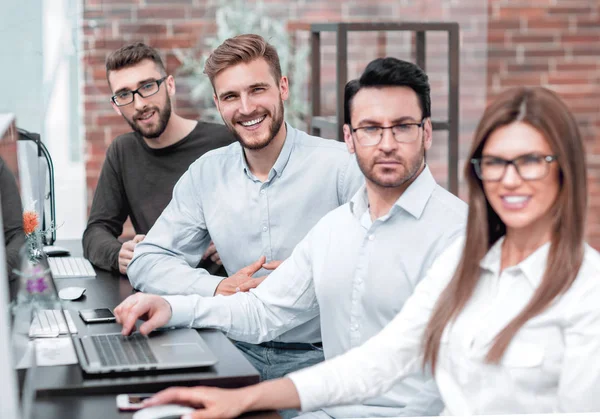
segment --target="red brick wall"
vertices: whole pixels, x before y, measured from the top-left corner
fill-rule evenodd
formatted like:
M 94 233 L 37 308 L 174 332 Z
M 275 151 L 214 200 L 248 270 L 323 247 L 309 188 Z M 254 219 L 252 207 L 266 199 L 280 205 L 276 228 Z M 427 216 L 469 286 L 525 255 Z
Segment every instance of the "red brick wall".
M 530 0 L 526 2 L 505 0 L 463 0 L 459 1 L 437 0 L 328 0 L 267 0 L 270 16 L 294 21 L 309 22 L 360 21 L 457 21 L 461 24 L 460 153 L 463 157 L 474 129 L 487 101 L 504 88 L 524 84 L 544 84 L 559 92 L 574 110 L 584 132 L 589 152 L 591 207 L 589 222 L 589 239 L 595 247 L 600 248 L 600 193 L 600 87 L 600 23 L 598 2 L 578 0 Z M 107 54 L 125 43 L 140 40 L 160 49 L 165 57 L 168 71 L 173 73 L 179 65 L 172 48 L 190 49 L 202 42 L 202 38 L 215 32 L 214 9 L 209 0 L 84 0 L 83 36 L 84 42 L 84 122 L 86 127 L 88 203 L 91 201 L 106 147 L 116 135 L 130 130 L 122 118 L 113 112 L 108 101 L 110 94 L 106 83 L 103 64 Z M 383 53 L 408 59 L 412 57 L 411 38 L 399 33 L 387 33 L 385 51 L 377 47 L 378 34 L 349 35 L 349 78 L 358 75 L 367 62 Z M 427 69 L 432 85 L 432 107 L 434 118 L 444 119 L 447 111 L 446 40 L 442 35 L 432 34 L 427 37 Z M 327 113 L 334 113 L 335 55 L 334 36 L 323 35 L 322 76 L 322 103 Z M 444 185 L 446 180 L 446 134 L 439 131 L 434 136 L 434 146 L 428 157 L 435 176 Z M 178 113 L 193 118 L 200 116 L 197 107 L 190 99 L 184 82 L 177 76 L 179 83 L 174 105 Z M 297 32 L 298 43 L 307 42 L 307 33 Z M 527 7 L 515 7 L 516 2 Z
M 188 49 L 198 45 L 207 34 L 213 34 L 216 29 L 214 7 L 204 0 L 84 0 L 83 38 L 84 42 L 84 122 L 87 130 L 86 142 L 88 205 L 92 198 L 106 148 L 115 136 L 130 129 L 111 108 L 108 100 L 110 93 L 105 78 L 104 61 L 107 54 L 126 43 L 140 40 L 160 49 L 166 59 L 168 72 L 174 72 L 179 65 L 172 48 Z M 461 142 L 469 142 L 471 133 L 485 103 L 485 42 L 487 9 L 481 0 L 462 0 L 459 5 L 440 4 L 440 0 L 371 0 L 368 4 L 361 0 L 340 1 L 273 0 L 266 2 L 271 16 L 294 21 L 308 22 L 405 20 L 458 21 L 462 26 L 461 78 L 469 83 L 461 83 Z M 411 37 L 405 33 L 387 33 L 385 48 L 364 48 L 364 45 L 376 45 L 378 35 L 374 33 L 354 33 L 349 36 L 349 78 L 359 75 L 367 62 L 383 53 L 412 60 Z M 444 35 L 433 33 L 427 37 L 427 68 L 433 88 L 432 108 L 435 119 L 445 119 L 447 110 L 447 41 Z M 335 37 L 331 34 L 324 34 L 322 52 L 322 105 L 326 114 L 335 114 Z M 435 175 L 443 184 L 446 180 L 446 132 L 437 132 L 435 145 L 429 156 Z M 180 76 L 175 104 L 178 114 L 196 118 L 199 113 L 189 97 L 184 81 Z M 308 44 L 308 32 L 296 32 L 299 44 Z
M 588 219 L 588 240 L 596 249 L 600 248 L 600 2 L 590 0 L 529 0 L 526 7 L 514 5 L 525 3 L 509 0 L 489 0 L 488 20 L 488 100 L 493 100 L 496 94 L 508 87 L 526 85 L 544 85 L 559 93 L 575 114 L 586 143 L 590 199 Z

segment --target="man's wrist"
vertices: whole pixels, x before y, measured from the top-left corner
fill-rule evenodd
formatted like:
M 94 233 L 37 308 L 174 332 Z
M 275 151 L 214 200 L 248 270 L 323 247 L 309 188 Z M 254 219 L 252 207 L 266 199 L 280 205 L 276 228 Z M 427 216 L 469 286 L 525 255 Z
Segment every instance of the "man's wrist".
M 170 318 L 165 327 L 191 327 L 194 321 L 194 301 L 191 296 L 173 295 L 161 296 L 169 305 L 171 312 Z

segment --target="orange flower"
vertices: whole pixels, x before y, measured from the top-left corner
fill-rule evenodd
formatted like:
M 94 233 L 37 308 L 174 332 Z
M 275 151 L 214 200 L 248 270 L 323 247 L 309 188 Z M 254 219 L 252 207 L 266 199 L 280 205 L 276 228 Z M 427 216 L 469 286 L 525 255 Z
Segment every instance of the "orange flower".
M 38 227 L 39 223 L 37 213 L 34 211 L 25 211 L 23 215 L 23 225 L 25 234 L 28 235 L 34 232 L 37 227 Z

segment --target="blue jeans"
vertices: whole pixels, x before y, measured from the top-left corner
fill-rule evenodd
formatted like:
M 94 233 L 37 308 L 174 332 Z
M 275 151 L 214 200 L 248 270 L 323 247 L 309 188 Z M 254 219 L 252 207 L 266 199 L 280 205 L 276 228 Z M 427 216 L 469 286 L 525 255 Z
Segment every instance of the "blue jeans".
M 253 366 L 259 371 L 260 375 L 261 381 L 280 378 L 287 374 L 300 369 L 308 367 L 323 361 L 324 357 L 323 351 L 321 347 L 310 344 L 290 344 L 275 342 L 267 342 L 260 344 L 252 344 L 238 341 L 234 341 L 235 345 L 241 350 Z M 293 349 L 287 349 L 291 346 Z
M 260 344 L 251 344 L 243 342 L 234 341 L 235 345 L 241 350 L 253 366 L 259 371 L 260 375 L 261 381 L 283 377 L 285 375 L 294 371 L 314 365 L 324 360 L 324 355 L 321 347 L 310 344 L 290 344 L 275 342 L 267 342 Z M 288 419 L 296 417 L 299 411 L 291 409 L 277 411 L 283 419 Z

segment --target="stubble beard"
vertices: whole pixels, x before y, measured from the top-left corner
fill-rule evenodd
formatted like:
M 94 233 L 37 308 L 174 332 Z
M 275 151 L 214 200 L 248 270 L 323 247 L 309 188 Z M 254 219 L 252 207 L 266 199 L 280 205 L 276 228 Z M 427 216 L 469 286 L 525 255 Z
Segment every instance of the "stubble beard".
M 170 119 L 172 112 L 171 102 L 168 96 L 166 102 L 162 110 L 157 107 L 152 107 L 147 109 L 142 112 L 138 112 L 131 120 L 124 116 L 124 118 L 133 130 L 138 133 L 144 138 L 153 139 L 160 137 L 164 132 Z M 159 118 L 158 124 L 156 128 L 147 130 L 143 129 L 137 121 L 136 122 L 137 115 L 142 114 L 149 111 L 154 111 L 158 114 Z
M 401 163 L 405 169 L 404 174 L 401 178 L 395 180 L 387 181 L 379 178 L 374 172 L 373 168 L 374 164 L 370 165 L 364 161 L 356 154 L 358 166 L 366 178 L 374 184 L 380 187 L 387 188 L 394 188 L 399 187 L 414 179 L 415 176 L 421 167 L 424 161 L 425 150 L 424 147 L 424 142 L 422 139 L 420 149 L 418 155 L 407 164 L 406 160 L 402 158 Z
M 239 133 L 235 127 L 230 122 L 226 122 L 226 125 L 237 140 L 245 149 L 252 150 L 259 150 L 267 147 L 273 140 L 277 134 L 279 132 L 284 121 L 284 114 L 283 101 L 280 99 L 279 107 L 276 111 L 275 116 L 271 115 L 271 122 L 266 140 L 258 142 L 247 142 Z

